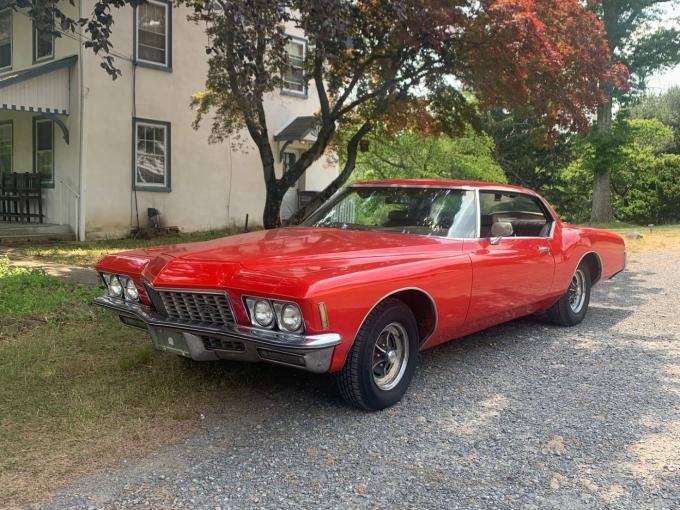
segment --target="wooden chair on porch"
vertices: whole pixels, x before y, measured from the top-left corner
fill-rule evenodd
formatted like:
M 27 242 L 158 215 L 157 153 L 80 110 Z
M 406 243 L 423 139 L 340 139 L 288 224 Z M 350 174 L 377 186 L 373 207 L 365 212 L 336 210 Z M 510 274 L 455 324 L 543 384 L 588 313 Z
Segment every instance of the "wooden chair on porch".
M 30 223 L 34 220 L 42 224 L 44 217 L 43 210 L 41 176 L 38 174 L 25 172 L 27 173 L 10 173 L 2 174 L 0 181 L 0 217 L 4 221 L 13 222 Z

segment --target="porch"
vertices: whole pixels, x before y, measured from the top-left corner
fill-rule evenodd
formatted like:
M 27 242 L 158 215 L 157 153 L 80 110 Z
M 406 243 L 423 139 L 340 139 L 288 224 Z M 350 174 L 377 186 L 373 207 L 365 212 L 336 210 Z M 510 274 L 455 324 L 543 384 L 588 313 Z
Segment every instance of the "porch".
M 73 56 L 0 75 L 0 243 L 28 240 L 47 240 L 72 238 L 79 228 L 79 140 L 73 140 L 69 135 L 78 129 L 78 121 L 71 113 L 77 57 Z
M 69 225 L 63 225 L 44 223 L 21 223 L 0 221 L 0 245 L 7 245 L 32 242 L 66 241 L 75 240 L 75 235 Z

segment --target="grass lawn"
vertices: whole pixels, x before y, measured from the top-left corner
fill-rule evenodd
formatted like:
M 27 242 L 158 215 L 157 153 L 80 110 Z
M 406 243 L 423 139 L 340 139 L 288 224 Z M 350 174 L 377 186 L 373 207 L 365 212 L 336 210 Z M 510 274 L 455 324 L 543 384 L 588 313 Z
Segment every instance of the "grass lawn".
M 53 262 L 85 267 L 92 267 L 107 254 L 138 248 L 155 246 L 204 241 L 235 234 L 241 231 L 234 229 L 232 230 L 223 230 L 174 235 L 149 239 L 129 239 L 80 242 L 66 242 L 51 244 L 37 244 L 16 248 L 16 252 L 22 255 L 39 259 L 44 259 Z
M 220 397 L 238 389 L 251 375 L 241 372 L 242 365 L 210 363 L 188 369 L 177 357 L 153 352 L 147 335 L 121 325 L 115 316 L 92 307 L 89 303 L 102 290 L 63 282 L 40 271 L 9 267 L 6 260 L 0 259 L 0 453 L 0 508 L 12 508 L 38 500 L 72 477 L 101 469 L 121 458 L 142 454 L 163 444 L 181 439 L 199 426 L 201 411 L 218 409 Z
M 671 225 L 655 226 L 651 228 L 644 226 L 639 226 L 622 223 L 613 223 L 604 225 L 592 225 L 595 227 L 610 230 L 624 236 L 627 253 L 636 253 L 646 251 L 651 251 L 671 249 L 680 249 L 680 225 Z M 635 232 L 640 233 L 643 237 L 640 239 L 630 239 L 626 238 L 625 234 Z

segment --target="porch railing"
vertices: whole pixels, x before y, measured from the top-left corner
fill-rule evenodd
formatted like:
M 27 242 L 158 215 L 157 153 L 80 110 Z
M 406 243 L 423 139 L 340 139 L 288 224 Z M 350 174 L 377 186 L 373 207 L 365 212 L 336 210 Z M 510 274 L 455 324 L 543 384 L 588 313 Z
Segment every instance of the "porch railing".
M 41 176 L 38 174 L 26 172 L 27 173 L 2 173 L 0 179 L 0 218 L 4 221 L 13 222 L 30 223 L 34 220 L 42 224 L 44 217 L 43 210 Z
M 79 208 L 80 194 L 75 189 L 62 179 L 57 179 L 60 185 L 59 198 L 60 224 L 69 224 L 70 209 L 74 211 L 74 219 L 73 228 L 76 238 L 79 239 Z M 70 202 L 73 201 L 73 209 L 70 208 Z M 64 207 L 65 202 L 68 206 Z

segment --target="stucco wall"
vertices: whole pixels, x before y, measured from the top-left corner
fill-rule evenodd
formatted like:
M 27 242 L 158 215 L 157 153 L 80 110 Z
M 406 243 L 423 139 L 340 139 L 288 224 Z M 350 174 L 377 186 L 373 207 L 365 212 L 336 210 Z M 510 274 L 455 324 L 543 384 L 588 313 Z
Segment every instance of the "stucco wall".
M 265 194 L 260 160 L 255 147 L 246 132 L 237 143 L 208 144 L 209 120 L 196 132 L 191 126 L 194 116 L 188 105 L 192 94 L 202 89 L 207 70 L 205 51 L 205 35 L 202 28 L 186 21 L 187 9 L 173 8 L 172 72 L 133 66 L 133 9 L 127 8 L 116 12 L 113 42 L 122 76 L 113 82 L 100 67 L 98 58 L 87 51 L 83 57 L 85 78 L 84 139 L 86 144 L 84 152 L 86 228 L 88 237 L 111 237 L 127 234 L 136 223 L 136 209 L 141 226 L 147 224 L 147 207 L 154 207 L 160 211 L 162 225 L 177 226 L 186 231 L 219 228 L 233 224 L 242 224 L 248 213 L 251 225 L 260 223 Z M 132 136 L 133 116 L 171 123 L 171 192 L 132 191 Z M 275 133 L 296 116 L 314 114 L 318 107 L 318 100 L 312 93 L 307 100 L 277 94 L 268 99 L 266 109 L 271 133 Z M 336 175 L 336 169 L 320 160 L 309 172 L 308 182 L 319 190 Z M 278 154 L 278 149 L 273 142 L 273 150 Z

